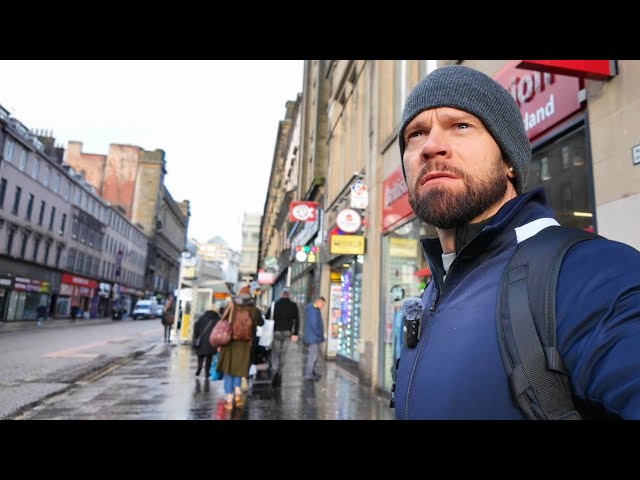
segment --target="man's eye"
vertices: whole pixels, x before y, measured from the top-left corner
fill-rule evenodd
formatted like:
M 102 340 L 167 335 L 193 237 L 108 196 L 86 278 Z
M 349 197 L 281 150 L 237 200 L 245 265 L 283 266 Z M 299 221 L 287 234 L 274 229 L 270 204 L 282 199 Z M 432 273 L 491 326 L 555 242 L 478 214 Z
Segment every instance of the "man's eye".
M 456 125 L 458 129 L 466 129 L 470 127 L 470 124 L 462 122 L 457 124 Z
M 416 132 L 411 132 L 408 136 L 408 138 L 412 138 L 417 137 L 423 135 L 423 132 L 419 131 L 414 131 Z

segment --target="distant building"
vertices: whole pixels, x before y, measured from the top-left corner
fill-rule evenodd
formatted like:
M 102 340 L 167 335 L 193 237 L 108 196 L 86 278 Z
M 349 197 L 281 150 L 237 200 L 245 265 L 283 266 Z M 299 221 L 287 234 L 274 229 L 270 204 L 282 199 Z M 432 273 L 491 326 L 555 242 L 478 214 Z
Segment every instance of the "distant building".
M 138 225 L 151 240 L 144 279 L 144 287 L 148 294 L 163 296 L 175 290 L 178 282 L 180 254 L 185 249 L 188 224 L 190 213 L 188 200 L 179 203 L 175 201 L 164 184 L 166 169 L 165 154 L 163 150 L 147 151 L 135 145 L 110 144 L 107 155 L 84 153 L 82 149 L 82 142 L 73 141 L 68 143 L 65 162 L 83 174 L 99 195 L 115 207 L 120 209 L 133 224 Z
M 55 139 L 47 132 L 31 131 L 0 106 L 0 321 L 35 320 L 38 305 L 47 305 L 50 317 L 68 317 L 72 311 L 82 311 L 84 317 L 109 316 L 114 302 L 120 296 L 130 304 L 135 298 L 143 295 L 145 270 L 149 241 L 142 228 L 131 223 L 122 213 L 99 196 L 95 188 L 86 181 L 82 175 L 63 163 L 64 149 L 55 145 Z
M 219 266 L 221 276 L 220 279 L 224 281 L 235 291 L 237 284 L 239 269 L 239 265 L 240 253 L 230 248 L 227 242 L 221 236 L 215 236 L 208 241 L 200 243 L 196 241 L 198 256 L 202 259 L 203 263 L 211 263 Z M 205 266 L 205 268 L 213 268 L 210 266 Z
M 239 280 L 242 281 L 242 277 L 250 276 L 257 279 L 257 270 L 258 256 L 260 237 L 260 231 L 262 215 L 258 213 L 245 213 L 243 218 L 242 231 L 242 245 L 240 255 Z

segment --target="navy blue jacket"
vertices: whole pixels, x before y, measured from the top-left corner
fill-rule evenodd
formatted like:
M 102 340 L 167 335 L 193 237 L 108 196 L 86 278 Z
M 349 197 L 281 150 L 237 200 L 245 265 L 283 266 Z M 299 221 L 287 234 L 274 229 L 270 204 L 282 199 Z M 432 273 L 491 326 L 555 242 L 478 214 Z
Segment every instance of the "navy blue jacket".
M 306 306 L 306 321 L 304 335 L 304 343 L 309 344 L 314 344 L 321 343 L 325 340 L 324 335 L 324 328 L 320 310 L 311 303 Z
M 524 415 L 513 400 L 499 348 L 496 324 L 496 305 L 501 275 L 517 245 L 516 229 L 539 219 L 553 217 L 541 188 L 515 198 L 505 204 L 484 229 L 458 253 L 443 283 L 442 250 L 438 239 L 423 239 L 422 244 L 434 278 L 423 294 L 424 312 L 420 339 L 415 349 L 403 348 L 397 370 L 395 414 L 397 419 L 525 419 Z M 566 255 L 559 274 L 557 296 L 557 347 L 570 374 L 575 393 L 582 400 L 602 406 L 609 412 L 630 419 L 640 419 L 640 252 L 624 244 L 603 238 L 577 244 Z

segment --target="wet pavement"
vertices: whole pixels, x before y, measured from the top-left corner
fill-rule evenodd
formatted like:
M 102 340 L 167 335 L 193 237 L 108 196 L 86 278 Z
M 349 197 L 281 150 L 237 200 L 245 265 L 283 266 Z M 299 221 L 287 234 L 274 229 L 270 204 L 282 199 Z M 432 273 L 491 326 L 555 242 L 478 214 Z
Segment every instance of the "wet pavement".
M 199 378 L 195 376 L 197 357 L 188 345 L 171 346 L 159 343 L 146 353 L 121 365 L 114 365 L 97 378 L 79 385 L 60 395 L 47 399 L 40 405 L 22 415 L 20 419 L 111 420 L 226 420 L 230 419 L 257 420 L 314 420 L 318 419 L 363 420 L 393 419 L 393 411 L 388 405 L 388 400 L 375 395 L 369 387 L 361 386 L 355 378 L 332 362 L 319 362 L 318 370 L 323 376 L 318 382 L 307 382 L 303 378 L 304 347 L 298 343 L 290 346 L 280 388 L 274 389 L 268 384 L 260 384 L 249 381 L 245 406 L 229 412 L 224 407 L 223 381 L 210 381 L 202 372 Z

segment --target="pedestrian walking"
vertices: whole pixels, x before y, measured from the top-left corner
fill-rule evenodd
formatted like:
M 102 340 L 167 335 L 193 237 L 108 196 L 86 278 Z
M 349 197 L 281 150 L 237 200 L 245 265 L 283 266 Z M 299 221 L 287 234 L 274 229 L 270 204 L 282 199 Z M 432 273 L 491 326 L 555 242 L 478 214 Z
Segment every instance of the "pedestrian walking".
M 175 304 L 173 295 L 169 294 L 165 302 L 163 309 L 162 319 L 161 320 L 164 327 L 164 342 L 169 343 L 170 341 L 172 325 L 173 325 L 175 318 Z
M 308 348 L 308 353 L 305 365 L 304 379 L 308 381 L 318 381 L 322 376 L 315 369 L 318 358 L 321 345 L 325 340 L 324 331 L 324 327 L 321 312 L 325 304 L 325 298 L 321 296 L 317 296 L 313 303 L 308 304 L 306 308 L 306 319 L 304 335 L 303 339 Z
M 194 325 L 193 338 L 193 346 L 197 356 L 197 365 L 196 376 L 200 375 L 204 363 L 204 372 L 207 379 L 210 377 L 212 361 L 217 349 L 210 344 L 209 339 L 212 330 L 220 317 L 217 306 L 213 305 L 210 310 L 208 310 L 200 316 Z
M 248 377 L 251 359 L 253 338 L 257 327 L 263 325 L 263 319 L 259 309 L 255 307 L 252 297 L 247 293 L 243 293 L 236 296 L 223 315 L 223 318 L 229 318 L 232 327 L 233 335 L 230 343 L 221 347 L 217 369 L 223 373 L 224 388 L 226 396 L 225 408 L 232 410 L 234 405 L 240 408 L 244 406 L 244 399 L 242 395 L 241 383 L 242 379 Z
M 284 289 L 281 293 L 281 298 L 272 303 L 270 310 L 266 313 L 266 318 L 274 320 L 274 333 L 271 352 L 272 384 L 275 387 L 280 387 L 282 380 L 282 370 L 285 363 L 287 351 L 290 343 L 294 343 L 298 341 L 299 318 L 299 312 L 297 304 L 290 299 L 290 294 L 288 289 Z
M 44 323 L 47 317 L 47 308 L 45 304 L 43 303 L 37 307 L 36 313 L 37 317 L 37 325 L 40 326 Z

